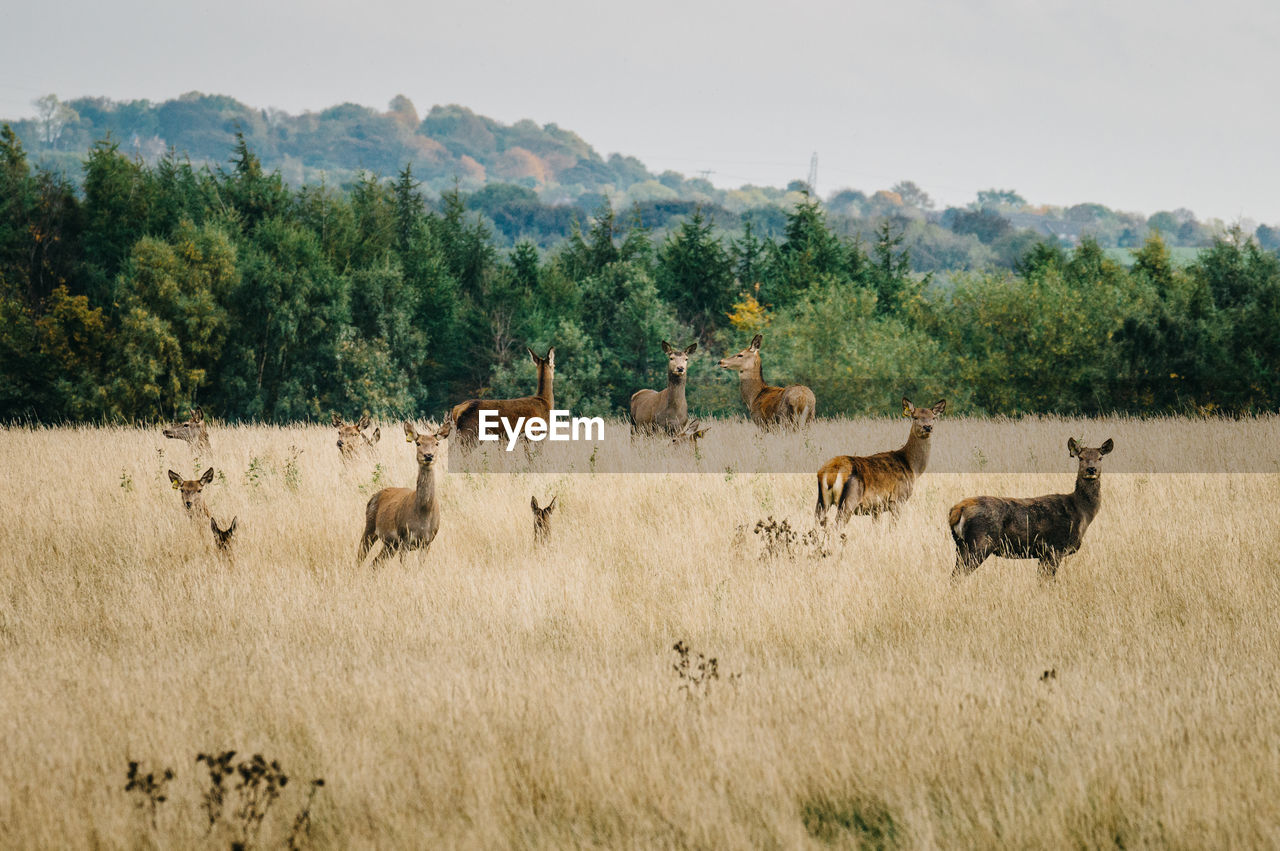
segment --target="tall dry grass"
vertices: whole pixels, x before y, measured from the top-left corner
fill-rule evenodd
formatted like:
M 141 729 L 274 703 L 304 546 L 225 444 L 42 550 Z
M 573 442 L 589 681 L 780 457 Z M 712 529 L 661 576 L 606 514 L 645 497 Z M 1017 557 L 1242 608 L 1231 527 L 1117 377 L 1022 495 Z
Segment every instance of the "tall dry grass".
M 0 843 L 7 847 L 207 847 L 195 754 L 229 747 L 278 759 L 298 778 L 326 777 L 312 813 L 318 847 L 907 847 L 1274 847 L 1280 844 L 1280 738 L 1277 420 L 944 421 L 934 437 L 938 472 L 927 473 L 897 523 L 854 518 L 830 557 L 763 558 L 754 523 L 767 516 L 810 529 L 816 466 L 793 474 L 724 473 L 749 445 L 773 452 L 875 451 L 902 443 L 903 420 L 823 422 L 808 436 L 755 437 L 749 424 L 716 422 L 687 474 L 442 474 L 443 527 L 431 550 L 371 571 L 353 561 L 377 464 L 384 484 L 411 485 L 415 471 L 411 446 L 385 438 L 371 458 L 343 467 L 330 428 L 214 428 L 210 458 L 148 430 L 79 428 L 0 431 Z M 1039 580 L 1033 562 L 992 560 L 954 587 L 946 511 L 959 498 L 981 493 L 1031 495 L 1071 488 L 1075 468 L 1064 447 L 1069 435 L 1118 444 L 1104 464 L 1102 513 L 1052 584 Z M 164 471 L 192 476 L 212 464 L 219 474 L 204 496 L 219 521 L 240 517 L 232 564 L 217 558 L 207 524 L 185 518 Z M 128 759 L 177 769 L 154 829 L 123 790 Z M 721 680 L 682 691 L 671 646 L 678 640 L 718 661 Z M 261 845 L 279 847 L 306 789 L 291 783 L 264 828 Z M 533 550 L 529 496 L 560 496 L 550 546 Z M 1020 472 L 1029 453 L 1054 472 Z

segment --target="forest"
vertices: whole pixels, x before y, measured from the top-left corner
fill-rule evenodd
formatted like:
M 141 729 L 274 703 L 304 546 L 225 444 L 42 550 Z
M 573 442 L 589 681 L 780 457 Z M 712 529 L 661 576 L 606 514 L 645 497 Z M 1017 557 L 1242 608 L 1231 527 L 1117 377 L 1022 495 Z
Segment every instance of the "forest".
M 150 163 L 108 138 L 93 143 L 76 177 L 35 162 L 12 127 L 0 132 L 0 419 L 8 422 L 153 421 L 200 404 L 214 418 L 275 423 L 327 419 L 332 412 L 439 416 L 448 404 L 472 396 L 525 395 L 535 380 L 525 349 L 557 348 L 556 396 L 560 405 L 582 414 L 621 414 L 632 391 L 666 381 L 660 341 L 701 343 L 691 363 L 690 408 L 702 416 L 740 412 L 737 385 L 714 361 L 762 332 L 766 380 L 806 383 L 816 391 L 820 415 L 891 413 L 901 395 L 948 397 L 953 410 L 970 414 L 1248 412 L 1274 410 L 1280 401 L 1280 258 L 1254 234 L 1233 227 L 1207 239 L 1188 262 L 1177 261 L 1163 230 L 1149 229 L 1123 262 L 1088 233 L 1073 244 L 1025 230 L 1003 233 L 1009 269 L 922 264 L 909 219 L 878 215 L 853 234 L 834 224 L 833 204 L 793 190 L 773 223 L 693 202 L 658 223 L 640 202 L 564 208 L 565 236 L 549 247 L 529 238 L 507 239 L 482 208 L 487 199 L 520 193 L 517 183 L 429 192 L 408 163 L 386 178 L 362 171 L 348 185 L 287 181 L 280 169 L 267 169 L 244 133 L 232 135 L 220 164 L 198 164 L 170 149 Z M 951 216 L 977 228 L 996 217 L 1001 198 Z

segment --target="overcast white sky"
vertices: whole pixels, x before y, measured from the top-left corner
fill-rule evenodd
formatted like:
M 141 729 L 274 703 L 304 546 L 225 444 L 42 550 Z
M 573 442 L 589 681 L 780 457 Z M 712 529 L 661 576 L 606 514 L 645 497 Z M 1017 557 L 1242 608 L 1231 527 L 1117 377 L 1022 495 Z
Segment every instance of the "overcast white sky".
M 423 115 L 436 103 L 458 103 L 505 122 L 527 118 L 572 129 L 600 151 L 634 154 L 653 170 L 710 171 L 716 185 L 781 184 L 807 175 L 810 153 L 818 152 L 820 194 L 848 186 L 870 191 L 913 179 L 942 203 L 968 203 L 980 188 L 1012 188 L 1034 203 L 1070 204 L 1088 201 L 1145 213 L 1185 206 L 1206 217 L 1280 223 L 1280 4 L 1263 0 L 1128 2 L 979 0 L 779 3 L 775 0 L 614 3 L 577 0 L 341 3 L 330 0 L 230 0 L 218 4 L 143 0 L 47 0 L 5 3 L 0 31 L 0 117 L 34 115 L 31 101 L 42 94 L 161 100 L 192 90 L 231 95 L 253 106 L 314 111 L 346 100 L 382 108 L 399 92 L 410 97 Z

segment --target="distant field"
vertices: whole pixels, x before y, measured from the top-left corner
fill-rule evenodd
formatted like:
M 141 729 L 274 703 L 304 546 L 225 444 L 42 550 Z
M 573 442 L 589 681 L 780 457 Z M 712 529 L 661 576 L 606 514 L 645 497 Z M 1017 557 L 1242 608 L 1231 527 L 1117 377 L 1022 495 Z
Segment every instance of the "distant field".
M 140 429 L 0 430 L 0 746 L 0 846 L 18 848 L 228 847 L 237 799 L 229 780 L 226 812 L 210 834 L 200 798 L 209 783 L 196 754 L 228 749 L 278 760 L 292 779 L 266 814 L 255 847 L 284 847 L 313 777 L 324 777 L 297 843 L 317 847 L 495 848 L 1026 847 L 1280 847 L 1280 628 L 1280 420 L 948 420 L 935 432 L 935 462 L 897 522 L 853 519 L 843 542 L 800 539 L 769 556 L 753 527 L 770 515 L 803 535 L 812 528 L 813 457 L 896 447 L 906 435 L 905 420 L 822 421 L 808 436 L 758 435 L 748 423 L 721 420 L 673 473 L 615 475 L 616 443 L 586 472 L 442 473 L 443 526 L 432 549 L 374 571 L 353 564 L 366 499 L 377 486 L 412 484 L 415 460 L 396 423 L 385 423 L 374 456 L 343 467 L 330 428 L 212 428 L 212 454 L 195 460 L 186 445 Z M 1075 467 L 1064 446 L 1068 436 L 1117 442 L 1104 464 L 1102 513 L 1052 583 L 1041 581 L 1032 562 L 993 559 L 956 586 L 945 512 L 957 499 L 979 493 L 1029 495 L 1071 489 Z M 192 476 L 211 465 L 218 473 L 205 498 L 220 521 L 239 517 L 233 564 L 216 556 L 207 524 L 186 519 L 165 470 Z M 128 761 L 175 770 L 153 824 L 125 787 Z M 697 686 L 674 670 L 676 641 L 717 660 L 719 678 Z M 550 545 L 534 551 L 529 498 L 559 495 Z M 793 458 L 799 472 L 748 473 L 754 458 Z
M 1166 245 L 1166 249 L 1172 261 L 1175 266 L 1184 268 L 1194 263 L 1204 249 L 1190 246 L 1172 246 Z M 1109 248 L 1104 250 L 1105 254 L 1111 259 L 1120 263 L 1127 268 L 1132 266 L 1134 262 L 1134 249 L 1124 248 Z

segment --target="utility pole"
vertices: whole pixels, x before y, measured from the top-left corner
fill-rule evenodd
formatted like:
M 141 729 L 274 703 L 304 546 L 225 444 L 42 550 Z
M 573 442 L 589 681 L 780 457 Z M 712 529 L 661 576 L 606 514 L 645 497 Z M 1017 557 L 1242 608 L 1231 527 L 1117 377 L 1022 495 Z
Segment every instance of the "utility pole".
M 818 153 L 814 151 L 811 156 L 807 183 L 811 197 L 817 198 Z

